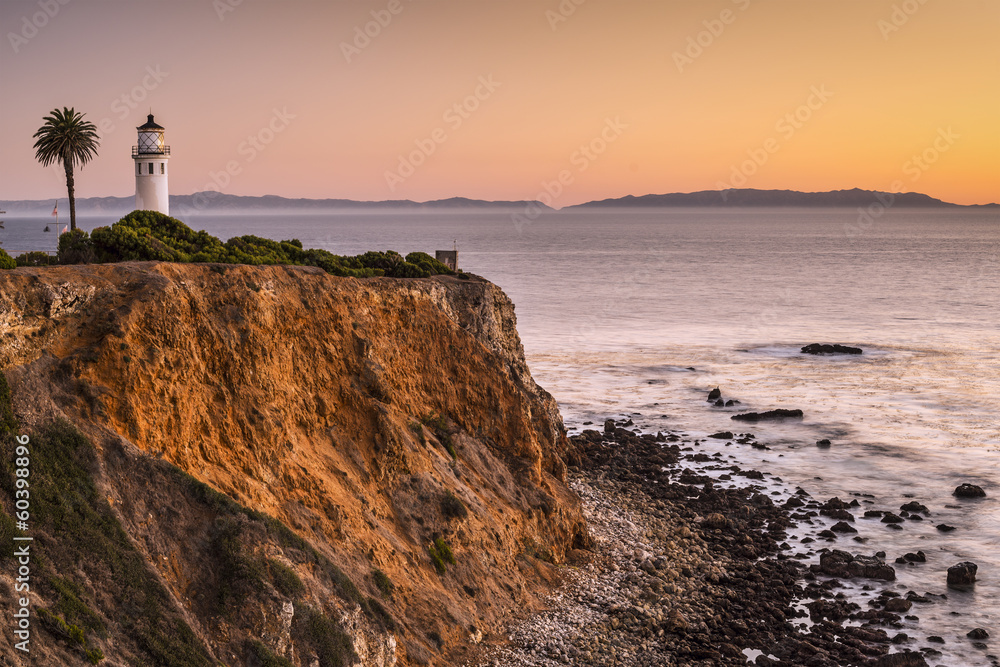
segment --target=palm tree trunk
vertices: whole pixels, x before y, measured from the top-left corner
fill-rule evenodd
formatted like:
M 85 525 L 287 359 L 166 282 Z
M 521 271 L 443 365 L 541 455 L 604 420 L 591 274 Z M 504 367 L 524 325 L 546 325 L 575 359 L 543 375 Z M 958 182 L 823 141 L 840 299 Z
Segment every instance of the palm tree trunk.
M 68 196 L 70 209 L 70 224 L 71 230 L 76 230 L 75 193 L 75 185 L 72 161 L 67 159 L 64 162 L 68 192 Z

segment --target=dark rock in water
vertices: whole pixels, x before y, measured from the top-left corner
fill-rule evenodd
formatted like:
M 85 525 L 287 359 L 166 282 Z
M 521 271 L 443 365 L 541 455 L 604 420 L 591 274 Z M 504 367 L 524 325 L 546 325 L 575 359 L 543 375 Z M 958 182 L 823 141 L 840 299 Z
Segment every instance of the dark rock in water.
M 974 498 L 985 497 L 986 493 L 981 487 L 967 483 L 961 485 L 954 490 L 953 495 L 957 497 Z
M 919 512 L 928 513 L 929 511 L 927 507 L 915 501 L 912 501 L 901 506 L 900 510 L 908 512 Z
M 740 401 L 735 399 L 730 399 L 725 402 L 725 406 L 728 407 L 735 405 L 740 403 Z
M 947 575 L 947 584 L 950 586 L 967 586 L 975 584 L 978 567 L 974 562 L 965 561 L 948 568 Z
M 607 434 L 613 434 L 617 428 L 613 419 L 606 419 L 604 425 L 604 432 Z
M 718 439 L 734 439 L 735 435 L 731 432 L 727 431 L 725 432 L 718 432 L 714 434 L 708 436 L 709 438 Z
M 838 536 L 830 530 L 823 530 L 818 533 L 817 536 L 830 540 L 835 540 Z
M 893 581 L 896 577 L 894 568 L 884 563 L 881 559 L 874 557 L 858 556 L 839 550 L 833 550 L 820 555 L 820 564 L 809 566 L 813 572 L 841 578 L 853 578 L 857 577 Z
M 885 512 L 881 510 L 867 510 L 863 513 L 865 518 L 880 518 Z
M 922 551 L 918 551 L 915 553 L 907 553 L 902 556 L 905 562 L 922 563 L 926 563 L 926 554 Z
M 846 354 L 859 355 L 863 353 L 863 349 L 856 347 L 846 346 L 838 344 L 824 344 L 814 343 L 801 348 L 802 353 L 815 355 L 826 354 Z
M 866 667 L 928 667 L 928 664 L 921 654 L 914 652 L 905 652 L 903 653 L 894 653 L 877 658 L 865 663 Z
M 848 523 L 844 521 L 840 521 L 832 526 L 830 530 L 834 532 L 843 533 L 857 533 L 858 531 L 852 526 Z
M 776 409 L 760 413 L 754 412 L 738 414 L 731 417 L 733 420 L 754 422 L 763 421 L 774 421 L 793 418 L 801 419 L 803 416 L 803 411 L 799 409 L 790 410 L 786 409 Z
M 725 403 L 721 398 L 716 401 L 712 404 L 716 407 L 725 407 Z
M 884 607 L 885 611 L 893 613 L 906 613 L 911 609 L 912 605 L 911 601 L 901 598 L 893 598 L 888 601 Z
M 904 522 L 903 518 L 891 512 L 885 512 L 880 522 L 885 523 L 896 524 Z
M 942 637 L 938 636 L 932 636 L 934 635 L 926 637 L 928 642 L 929 642 L 941 644 L 945 644 L 945 640 Z
M 709 402 L 713 402 L 720 398 L 721 398 L 721 391 L 719 387 L 717 387 L 710 391 L 706 400 Z
M 818 447 L 825 448 L 829 448 L 831 445 L 831 441 L 828 439 L 822 439 L 818 441 L 817 440 L 816 444 Z
M 936 525 L 936 529 L 941 532 L 951 532 L 957 529 L 956 527 L 941 523 L 943 524 Z
M 978 640 L 987 639 L 990 635 L 985 629 L 981 628 L 976 628 L 965 635 L 971 639 Z

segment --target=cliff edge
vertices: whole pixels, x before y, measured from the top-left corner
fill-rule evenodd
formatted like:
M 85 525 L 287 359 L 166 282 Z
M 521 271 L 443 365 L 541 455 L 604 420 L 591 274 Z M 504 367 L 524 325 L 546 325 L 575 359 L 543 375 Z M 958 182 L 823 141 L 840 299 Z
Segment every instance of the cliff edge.
M 17 425 L 0 432 L 9 450 L 18 432 L 32 437 L 33 522 L 29 532 L 36 540 L 31 658 L 51 665 L 80 664 L 82 655 L 107 665 L 455 665 L 484 637 L 502 632 L 512 615 L 538 607 L 537 595 L 568 552 L 589 542 L 578 500 L 565 484 L 566 437 L 554 399 L 531 379 L 517 333 L 513 305 L 498 287 L 482 279 L 446 277 L 413 280 L 337 278 L 308 267 L 130 263 L 0 271 L 0 361 Z M 0 488 L 0 533 L 15 534 L 13 471 L 6 461 Z M 14 568 L 0 558 L 0 591 L 14 596 Z M 0 651 L 10 664 L 26 664 L 7 636 Z

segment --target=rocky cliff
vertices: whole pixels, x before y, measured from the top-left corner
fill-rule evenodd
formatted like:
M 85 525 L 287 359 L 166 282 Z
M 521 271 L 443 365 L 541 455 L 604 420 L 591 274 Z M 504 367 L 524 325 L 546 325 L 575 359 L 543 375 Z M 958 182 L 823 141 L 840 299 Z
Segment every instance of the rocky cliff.
M 497 286 L 480 279 L 343 279 L 310 268 L 140 263 L 0 271 L 0 360 L 17 422 L 4 437 L 7 451 L 16 432 L 32 437 L 34 563 L 32 664 L 78 664 L 88 656 L 106 665 L 336 665 L 456 665 L 475 642 L 502 631 L 511 614 L 535 607 L 539 585 L 570 550 L 588 543 L 578 501 L 564 484 L 566 438 L 554 399 L 531 379 L 517 334 L 513 305 Z M 0 482 L 0 536 L 9 546 L 14 508 L 13 472 L 8 454 Z M 0 598 L 14 598 L 14 566 L 0 557 Z M 27 664 L 4 631 L 0 654 L 11 664 Z

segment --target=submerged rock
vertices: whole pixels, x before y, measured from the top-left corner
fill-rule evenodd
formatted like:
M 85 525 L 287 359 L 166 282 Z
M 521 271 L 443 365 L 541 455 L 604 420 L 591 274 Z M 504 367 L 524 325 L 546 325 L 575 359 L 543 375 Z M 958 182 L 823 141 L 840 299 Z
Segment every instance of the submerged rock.
M 966 636 L 971 639 L 978 640 L 987 639 L 990 635 L 985 629 L 981 628 L 977 628 L 969 632 L 968 632 Z
M 734 415 L 730 418 L 733 420 L 754 422 L 763 421 L 777 421 L 785 419 L 799 419 L 803 418 L 803 411 L 800 409 L 777 409 L 759 413 L 755 412 L 745 413 Z
M 861 348 L 842 345 L 840 344 L 823 344 L 815 343 L 801 347 L 801 353 L 817 355 L 824 354 L 844 354 L 859 355 L 864 352 Z
M 822 439 L 816 442 L 816 446 L 820 447 L 821 448 L 827 448 L 831 447 L 831 441 L 828 439 Z

